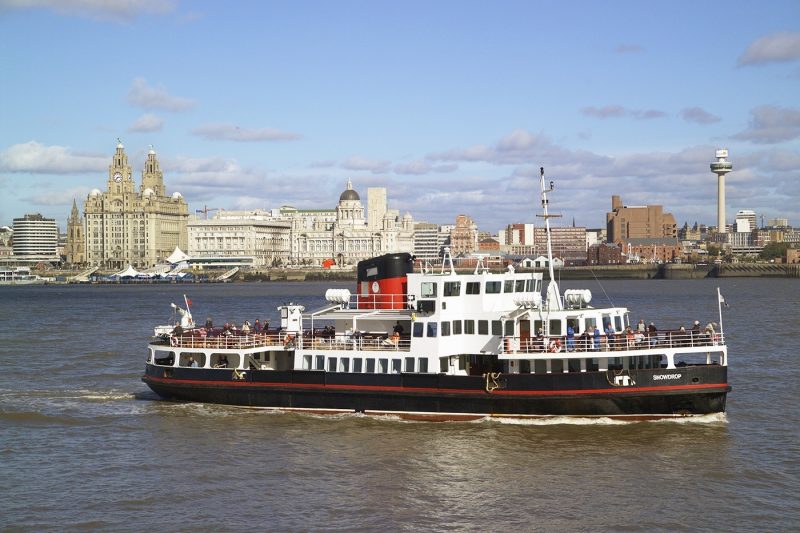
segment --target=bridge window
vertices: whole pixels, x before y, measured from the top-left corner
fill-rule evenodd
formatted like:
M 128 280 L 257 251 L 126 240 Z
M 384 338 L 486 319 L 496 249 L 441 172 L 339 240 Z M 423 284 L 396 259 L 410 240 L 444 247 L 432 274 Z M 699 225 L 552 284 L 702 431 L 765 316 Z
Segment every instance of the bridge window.
M 456 281 L 457 282 L 445 282 L 444 287 L 443 296 L 447 297 L 450 296 L 460 296 L 460 282 Z
M 512 280 L 506 280 L 504 283 L 504 292 L 506 293 L 510 293 L 514 292 L 514 281 Z
M 486 294 L 497 294 L 501 292 L 501 282 L 497 281 L 486 282 L 485 290 Z
M 420 298 L 435 298 L 437 295 L 437 283 L 433 282 L 422 282 L 420 290 Z
M 453 330 L 453 334 L 456 335 L 461 335 L 462 333 L 462 321 L 460 320 L 453 320 L 452 322 Z
M 524 292 L 525 290 L 525 281 L 527 281 L 523 279 L 521 280 L 516 280 L 515 285 L 515 292 Z
M 478 334 L 483 335 L 488 335 L 489 331 L 488 322 L 488 320 L 478 320 Z
M 423 322 L 414 322 L 413 327 L 413 336 L 416 337 L 421 337 L 423 336 L 424 324 Z
M 465 334 L 474 334 L 475 332 L 475 325 L 473 320 L 464 320 L 464 330 Z
M 466 294 L 469 295 L 479 295 L 480 293 L 480 282 L 467 282 L 466 285 Z
M 560 320 L 549 320 L 549 335 L 562 335 L 562 325 Z

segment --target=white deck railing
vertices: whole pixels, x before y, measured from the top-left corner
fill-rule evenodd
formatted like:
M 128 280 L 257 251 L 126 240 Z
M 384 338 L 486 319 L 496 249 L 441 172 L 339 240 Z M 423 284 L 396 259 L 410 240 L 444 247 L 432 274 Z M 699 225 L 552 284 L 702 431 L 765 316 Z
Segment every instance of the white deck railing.
M 294 349 L 298 348 L 309 349 L 372 351 L 410 351 L 410 338 L 393 338 L 388 334 L 363 333 L 347 334 L 333 334 L 320 330 L 308 330 L 299 336 L 295 333 L 287 332 L 217 334 L 209 335 L 201 329 L 186 331 L 180 335 L 174 335 L 158 342 L 177 348 L 239 350 L 256 348 L 271 349 Z
M 710 335 L 704 332 L 696 333 L 675 330 L 659 332 L 655 334 L 639 336 L 635 334 L 615 333 L 613 337 L 602 334 L 599 338 L 579 336 L 571 338 L 564 336 L 526 337 L 503 337 L 500 346 L 500 353 L 507 354 L 578 352 L 607 352 L 648 350 L 668 348 L 687 348 L 700 349 L 704 347 L 725 345 L 724 335 L 720 333 Z

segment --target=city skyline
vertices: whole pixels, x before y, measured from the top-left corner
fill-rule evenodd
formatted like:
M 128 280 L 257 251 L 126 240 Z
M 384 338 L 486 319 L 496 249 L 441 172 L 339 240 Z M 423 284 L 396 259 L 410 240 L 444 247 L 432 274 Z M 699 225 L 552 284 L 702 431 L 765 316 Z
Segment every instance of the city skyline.
M 302 208 L 331 208 L 348 178 L 361 194 L 371 187 L 387 187 L 394 206 L 417 219 L 447 225 L 462 213 L 493 234 L 510 223 L 535 221 L 539 165 L 557 185 L 551 208 L 582 226 L 602 228 L 612 195 L 621 195 L 629 205 L 663 205 L 679 222 L 715 224 L 717 177 L 708 169 L 717 148 L 729 148 L 734 170 L 727 177 L 727 224 L 739 209 L 752 209 L 766 218 L 783 217 L 798 226 L 800 214 L 800 7 L 795 1 L 733 6 L 720 2 L 653 5 L 623 2 L 609 6 L 579 3 L 507 2 L 490 6 L 475 2 L 405 3 L 401 6 L 347 2 L 241 3 L 234 10 L 214 2 L 0 1 L 0 30 L 12 45 L 0 51 L 5 68 L 0 78 L 4 99 L 0 155 L 0 226 L 31 212 L 54 218 L 63 230 L 74 197 L 81 207 L 91 189 L 104 187 L 107 169 L 119 136 L 127 148 L 137 184 L 151 143 L 158 153 L 168 190 L 183 193 L 193 214 L 199 208 L 268 209 L 287 204 Z

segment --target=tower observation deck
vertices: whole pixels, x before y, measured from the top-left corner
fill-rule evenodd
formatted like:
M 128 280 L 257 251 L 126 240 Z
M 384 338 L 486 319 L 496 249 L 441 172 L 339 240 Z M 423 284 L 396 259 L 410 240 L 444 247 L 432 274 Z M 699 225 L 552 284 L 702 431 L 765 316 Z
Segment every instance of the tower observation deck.
M 725 216 L 725 175 L 733 169 L 732 163 L 726 160 L 728 153 L 728 149 L 718 149 L 715 154 L 717 161 L 710 164 L 710 170 L 718 176 L 718 214 L 717 233 L 726 233 Z

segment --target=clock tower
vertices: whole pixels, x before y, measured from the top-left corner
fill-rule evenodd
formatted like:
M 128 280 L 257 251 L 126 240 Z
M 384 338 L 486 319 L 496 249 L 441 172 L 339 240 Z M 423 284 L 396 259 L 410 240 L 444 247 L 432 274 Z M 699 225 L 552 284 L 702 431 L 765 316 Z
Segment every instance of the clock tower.
M 108 192 L 119 194 L 130 192 L 134 192 L 134 183 L 132 177 L 132 170 L 128 163 L 128 160 L 124 150 L 124 145 L 119 141 L 109 169 L 107 187 Z

